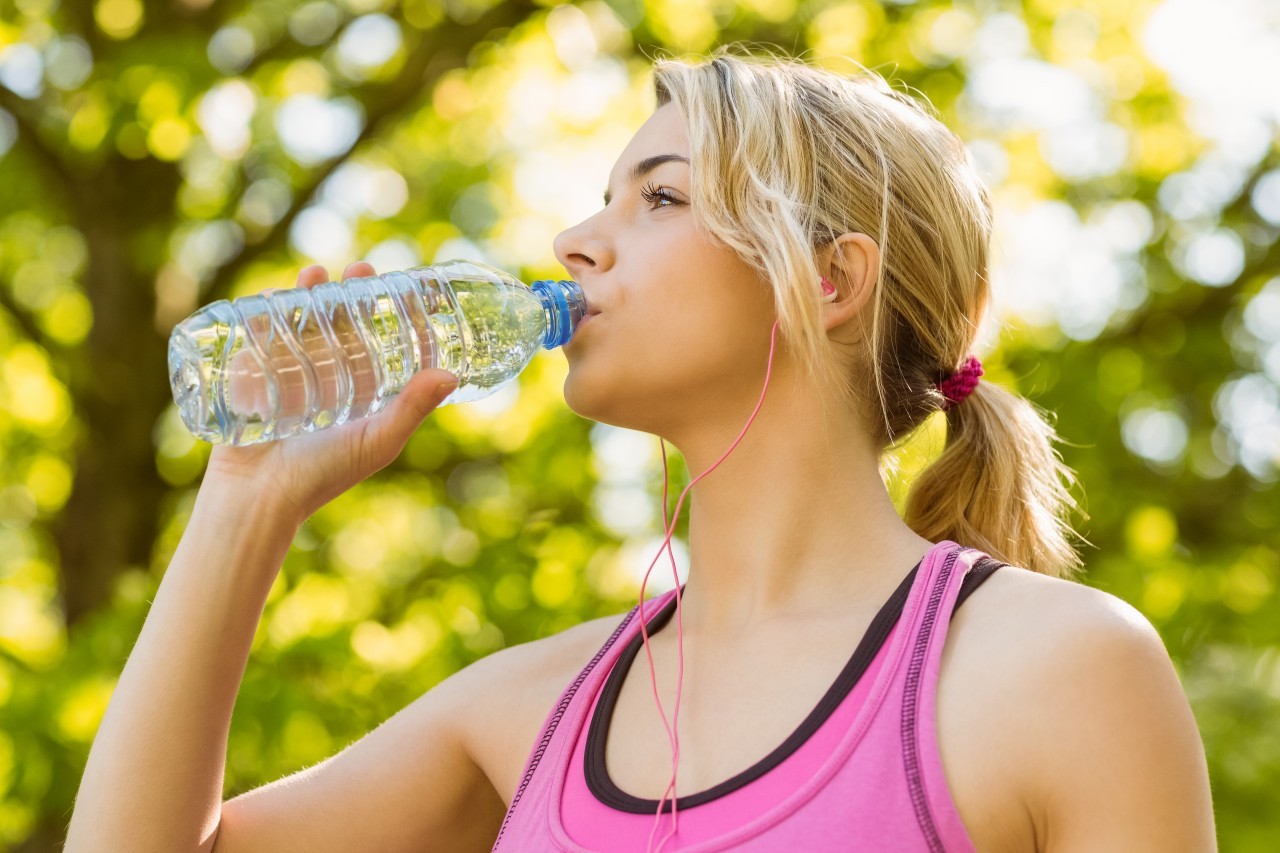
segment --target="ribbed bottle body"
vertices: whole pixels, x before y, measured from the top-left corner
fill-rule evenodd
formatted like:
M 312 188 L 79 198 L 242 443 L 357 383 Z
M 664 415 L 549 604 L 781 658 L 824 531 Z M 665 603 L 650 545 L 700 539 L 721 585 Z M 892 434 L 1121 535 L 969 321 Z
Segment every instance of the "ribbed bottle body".
M 461 384 L 442 405 L 485 398 L 523 371 L 539 348 L 559 345 L 568 339 L 586 307 L 575 282 L 555 282 L 556 298 L 550 298 L 547 282 L 536 282 L 537 293 L 507 273 L 473 261 L 451 262 L 305 288 L 274 290 L 206 305 L 174 328 L 169 345 L 169 374 L 174 397 L 186 427 L 197 437 L 215 444 L 249 445 L 330 427 L 377 413 L 402 391 L 412 375 L 427 367 L 445 369 L 459 378 Z

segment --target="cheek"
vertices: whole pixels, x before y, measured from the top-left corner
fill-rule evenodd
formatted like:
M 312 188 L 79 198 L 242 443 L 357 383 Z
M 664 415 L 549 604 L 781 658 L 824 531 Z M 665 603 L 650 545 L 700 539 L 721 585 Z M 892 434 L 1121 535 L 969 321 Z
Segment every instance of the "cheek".
M 752 323 L 740 315 L 740 309 L 673 296 L 663 301 L 650 302 L 592 320 L 578 346 L 569 355 L 570 383 L 577 383 L 582 391 L 649 399 L 650 404 L 661 404 L 664 397 L 678 397 L 705 392 L 709 386 L 732 383 L 737 379 L 757 372 L 749 366 L 760 360 L 761 344 L 746 333 Z M 767 354 L 767 336 L 762 351 Z
M 600 317 L 601 323 L 592 339 L 613 369 L 626 373 L 643 372 L 651 381 L 677 386 L 682 381 L 710 378 L 722 380 L 726 374 L 744 367 L 760 349 L 762 339 L 767 354 L 768 325 L 763 328 L 758 296 L 747 292 L 754 285 L 748 280 L 732 277 L 738 273 L 711 262 L 700 265 L 686 253 L 684 263 L 665 261 L 645 278 L 645 286 L 629 289 L 620 314 Z
M 652 239 L 630 244 L 628 255 L 636 261 L 616 273 L 621 285 L 605 314 L 592 321 L 579 344 L 566 351 L 570 372 L 564 389 L 569 406 L 586 417 L 613 423 L 628 419 L 621 409 L 635 413 L 647 407 L 659 410 L 688 405 L 714 389 L 730 392 L 746 380 L 754 389 L 767 361 L 771 301 L 750 270 L 731 251 L 712 245 L 693 228 L 679 233 L 652 233 Z
M 582 418 L 622 428 L 670 436 L 673 425 L 714 418 L 752 403 L 759 395 L 768 353 L 767 331 L 761 342 L 749 338 L 742 326 L 713 311 L 695 312 L 667 310 L 641 315 L 634 312 L 610 317 L 602 315 L 595 334 L 569 357 L 569 370 L 562 388 L 566 405 Z

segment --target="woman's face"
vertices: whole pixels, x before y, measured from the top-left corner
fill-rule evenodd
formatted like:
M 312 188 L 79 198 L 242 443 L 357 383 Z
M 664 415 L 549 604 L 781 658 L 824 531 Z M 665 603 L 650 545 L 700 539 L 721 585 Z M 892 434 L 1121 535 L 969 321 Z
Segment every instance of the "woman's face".
M 624 149 L 610 175 L 603 209 L 557 236 L 554 246 L 557 257 L 583 289 L 590 309 L 601 312 L 579 328 L 564 349 L 570 370 L 565 385 L 565 400 L 576 413 L 592 420 L 660 435 L 679 446 L 697 427 L 729 420 L 739 431 L 759 397 L 768 359 L 770 330 L 776 317 L 768 285 L 729 248 L 713 244 L 691 211 L 690 150 L 678 107 L 670 102 L 654 112 Z M 779 344 L 771 386 L 778 381 L 782 349 Z

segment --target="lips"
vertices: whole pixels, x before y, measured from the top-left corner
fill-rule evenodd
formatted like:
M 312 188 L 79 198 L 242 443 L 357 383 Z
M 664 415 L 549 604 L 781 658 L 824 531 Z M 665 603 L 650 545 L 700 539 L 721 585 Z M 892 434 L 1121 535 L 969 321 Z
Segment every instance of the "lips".
M 581 317 L 576 326 L 573 338 L 576 339 L 579 331 L 585 328 L 599 312 L 588 312 Z M 572 338 L 570 342 L 572 344 Z

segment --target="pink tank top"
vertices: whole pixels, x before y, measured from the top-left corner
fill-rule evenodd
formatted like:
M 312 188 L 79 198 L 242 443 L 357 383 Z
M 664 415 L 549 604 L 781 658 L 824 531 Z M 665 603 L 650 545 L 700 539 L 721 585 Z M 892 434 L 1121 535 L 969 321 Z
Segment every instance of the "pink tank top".
M 1003 563 L 946 539 L 932 547 L 882 607 L 835 682 L 797 730 L 773 752 L 743 772 L 705 791 L 679 797 L 678 829 L 664 845 L 664 851 L 777 850 L 833 851 L 868 850 L 973 852 L 975 848 L 955 808 L 941 764 L 936 735 L 936 686 L 948 624 L 957 605 Z M 615 787 L 604 765 L 604 740 L 622 682 L 640 647 L 638 608 L 633 608 L 565 691 L 546 720 L 493 847 L 494 851 L 645 852 L 658 801 L 636 798 Z M 651 635 L 670 621 L 675 605 L 673 590 L 646 602 L 647 629 Z M 654 843 L 671 831 L 670 799 Z

